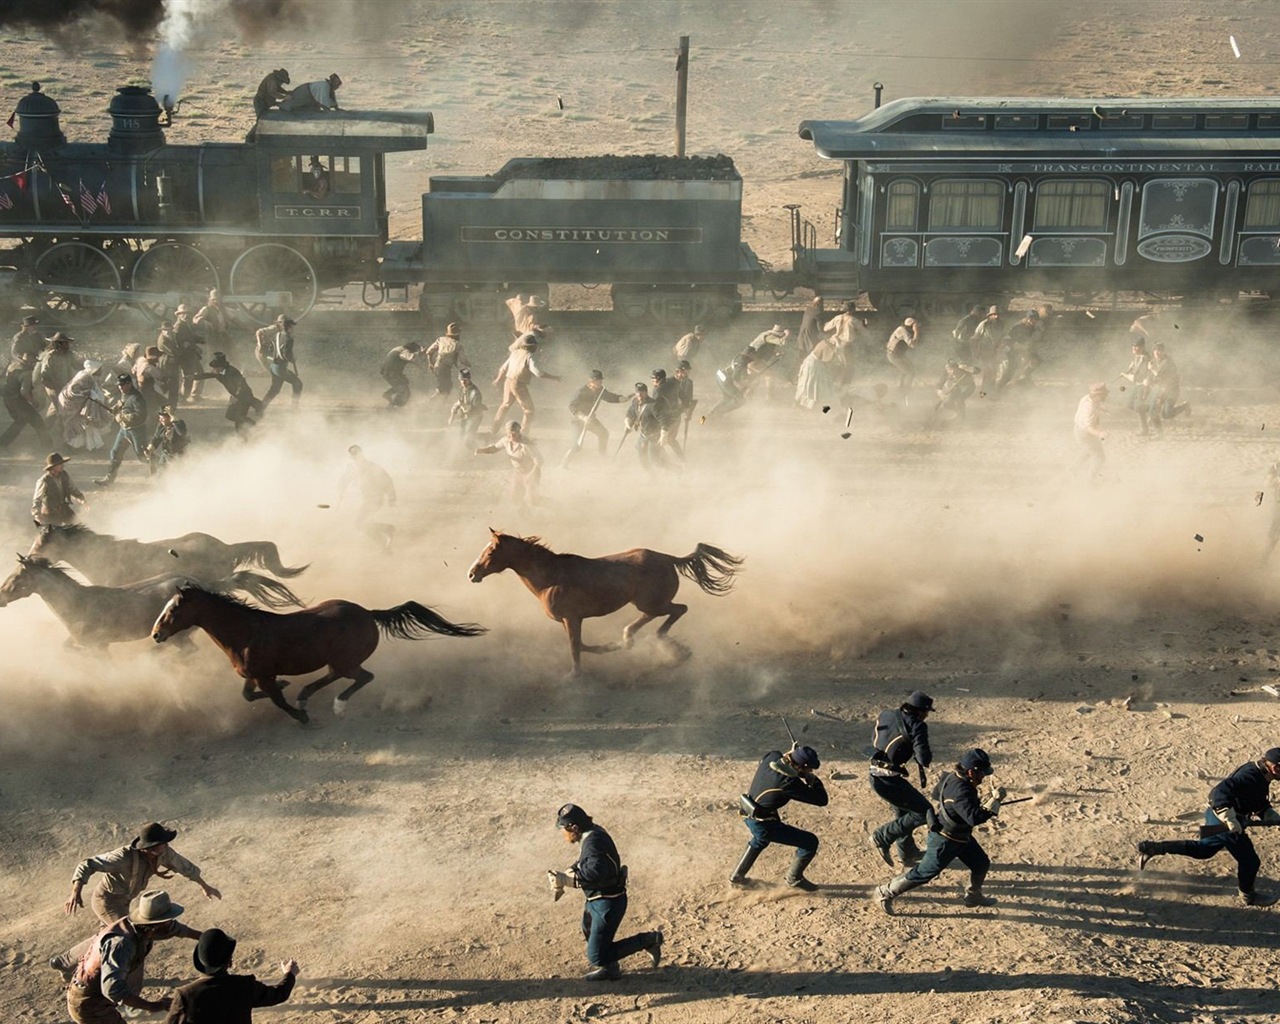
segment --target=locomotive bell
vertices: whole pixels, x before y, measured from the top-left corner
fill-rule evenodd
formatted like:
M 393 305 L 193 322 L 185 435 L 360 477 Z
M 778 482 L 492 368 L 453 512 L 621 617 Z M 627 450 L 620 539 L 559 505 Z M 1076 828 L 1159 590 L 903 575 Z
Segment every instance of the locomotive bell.
M 116 153 L 144 153 L 164 145 L 165 137 L 159 123 L 161 109 L 147 86 L 125 86 L 117 89 L 117 94 L 110 103 L 108 110 L 112 117 L 112 128 L 108 138 L 108 147 Z
M 16 145 L 35 150 L 66 144 L 66 138 L 60 128 L 59 121 L 60 107 L 55 101 L 42 93 L 40 83 L 34 81 L 31 85 L 32 91 L 18 102 L 15 112 L 18 120 L 18 131 L 15 140 Z

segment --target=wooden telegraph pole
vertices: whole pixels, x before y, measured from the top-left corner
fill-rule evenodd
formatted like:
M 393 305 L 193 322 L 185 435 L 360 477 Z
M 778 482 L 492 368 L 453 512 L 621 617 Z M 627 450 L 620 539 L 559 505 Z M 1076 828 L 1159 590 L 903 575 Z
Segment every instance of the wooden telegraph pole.
M 690 36 L 680 36 L 676 69 L 677 73 L 676 100 L 676 156 L 682 158 L 686 155 L 686 117 Z

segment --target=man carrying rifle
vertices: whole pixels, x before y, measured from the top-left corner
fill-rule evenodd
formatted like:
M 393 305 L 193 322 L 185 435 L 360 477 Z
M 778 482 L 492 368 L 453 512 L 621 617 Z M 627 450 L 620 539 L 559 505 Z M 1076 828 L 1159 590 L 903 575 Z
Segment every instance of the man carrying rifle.
M 876 887 L 875 896 L 886 914 L 893 914 L 893 900 L 901 894 L 925 884 L 940 874 L 953 861 L 958 860 L 970 869 L 970 883 L 964 898 L 965 906 L 972 908 L 993 906 L 996 900 L 983 894 L 982 887 L 990 866 L 990 859 L 973 835 L 974 829 L 998 815 L 1005 793 L 1001 787 L 985 798 L 980 796 L 978 786 L 993 772 L 990 758 L 982 749 L 974 748 L 965 753 L 953 769 L 942 776 L 932 792 L 937 808 L 923 859 L 906 873 Z
M 794 847 L 796 852 L 785 880 L 788 886 L 806 891 L 814 891 L 819 887 L 804 876 L 805 869 L 817 854 L 819 839 L 813 833 L 782 823 L 778 811 L 792 800 L 821 807 L 828 805 L 828 795 L 821 780 L 812 773 L 821 765 L 817 752 L 810 746 L 794 746 L 786 753 L 774 749 L 766 753 L 759 764 L 748 793 L 740 798 L 740 812 L 751 835 L 745 853 L 730 879 L 732 885 L 747 885 L 747 874 L 760 854 L 772 843 Z
M 878 716 L 874 731 L 869 772 L 872 791 L 894 809 L 896 818 L 873 831 L 870 841 L 886 864 L 894 867 L 890 849 L 895 843 L 902 862 L 908 869 L 919 863 L 923 856 L 914 839 L 913 832 L 927 821 L 932 809 L 928 799 L 909 781 L 909 765 L 914 759 L 922 788 L 926 783 L 926 771 L 932 760 L 926 719 L 933 708 L 933 699 L 924 693 L 916 690 L 898 709 L 887 709 Z
M 1152 857 L 1171 854 L 1204 860 L 1211 858 L 1225 848 L 1236 861 L 1240 899 L 1245 906 L 1266 907 L 1276 902 L 1276 897 L 1255 892 L 1255 883 L 1261 864 L 1253 844 L 1245 831 L 1249 825 L 1280 825 L 1280 813 L 1270 806 L 1269 785 L 1280 776 L 1280 747 L 1268 749 L 1260 759 L 1242 765 L 1210 791 L 1202 834 L 1198 840 L 1142 841 L 1138 843 L 1138 866 L 1140 871 Z

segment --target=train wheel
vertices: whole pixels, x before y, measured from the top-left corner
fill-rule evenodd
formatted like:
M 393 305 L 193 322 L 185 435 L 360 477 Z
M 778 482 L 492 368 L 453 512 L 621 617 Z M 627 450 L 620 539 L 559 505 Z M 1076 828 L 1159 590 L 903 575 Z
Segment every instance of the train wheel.
M 120 276 L 112 260 L 99 249 L 81 242 L 63 242 L 52 246 L 37 259 L 33 272 L 33 281 L 41 303 L 53 322 L 70 326 L 89 326 L 103 322 L 118 306 L 117 300 L 78 291 L 82 288 L 117 292 L 121 285 Z
M 218 275 L 215 267 L 205 254 L 188 245 L 177 243 L 160 243 L 146 250 L 134 264 L 131 277 L 132 290 L 139 293 L 166 294 L 162 300 L 139 300 L 134 304 L 151 321 L 158 322 L 180 302 L 194 303 L 196 307 L 203 305 L 210 289 L 218 287 Z
M 252 321 L 264 326 L 274 321 L 281 312 L 298 321 L 314 306 L 318 290 L 315 272 L 309 261 L 294 248 L 280 243 L 265 243 L 250 248 L 237 258 L 231 268 L 229 283 L 231 301 L 238 302 Z M 252 296 L 248 300 L 236 296 Z

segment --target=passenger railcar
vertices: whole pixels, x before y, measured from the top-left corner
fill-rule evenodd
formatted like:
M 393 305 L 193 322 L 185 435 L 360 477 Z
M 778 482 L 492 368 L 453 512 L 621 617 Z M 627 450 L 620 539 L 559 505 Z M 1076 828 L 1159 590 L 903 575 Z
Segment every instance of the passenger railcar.
M 1101 292 L 1126 291 L 1195 299 L 1237 295 L 1240 291 L 1280 292 L 1280 106 L 1274 100 L 1146 99 L 911 99 L 891 101 L 857 121 L 803 121 L 798 132 L 826 158 L 845 162 L 833 249 L 820 247 L 816 225 L 798 217 L 793 222 L 796 280 L 829 295 L 850 297 L 865 291 L 876 308 L 957 309 L 969 302 L 1034 291 L 1057 293 L 1085 301 Z

